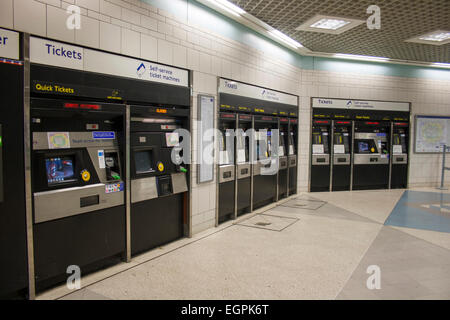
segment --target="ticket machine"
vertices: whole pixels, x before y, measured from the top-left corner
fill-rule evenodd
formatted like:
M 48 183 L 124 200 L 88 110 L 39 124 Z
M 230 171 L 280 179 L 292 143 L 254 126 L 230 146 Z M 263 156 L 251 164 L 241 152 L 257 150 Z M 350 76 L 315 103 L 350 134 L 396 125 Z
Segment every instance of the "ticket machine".
M 219 129 L 221 134 L 219 138 L 219 223 L 229 220 L 234 218 L 235 210 L 235 160 L 234 156 L 235 152 L 235 140 L 234 136 L 236 127 L 236 114 L 234 113 L 221 112 L 219 116 Z
M 85 274 L 102 266 L 119 261 L 123 257 L 125 249 L 125 191 L 124 137 L 125 109 L 123 105 L 75 100 L 32 98 L 31 103 L 32 164 L 33 221 L 36 286 L 39 291 L 67 279 L 67 267 L 78 266 Z
M 330 148 L 331 144 L 330 140 L 331 120 L 313 120 L 312 131 L 312 143 L 311 174 L 310 191 L 312 192 L 329 191 L 330 185 Z
M 350 190 L 351 178 L 351 144 L 352 140 L 351 136 L 352 132 L 352 121 L 347 121 L 335 120 L 333 123 L 333 141 L 332 173 L 332 191 L 339 191 Z
M 256 155 L 257 159 L 253 165 L 253 209 L 257 209 L 273 202 L 276 201 L 277 177 L 277 173 L 278 171 L 274 162 L 277 160 L 272 159 L 272 143 L 273 145 L 272 136 L 273 130 L 278 128 L 278 119 L 274 117 L 258 115 L 254 117 L 255 134 L 257 135 L 256 144 Z
M 393 122 L 392 151 L 391 150 L 392 157 L 391 182 L 391 188 L 407 188 L 408 166 L 408 155 L 409 127 L 409 123 L 405 122 Z
M 390 123 L 382 121 L 355 121 L 354 153 L 353 164 L 353 190 L 382 189 L 387 189 L 389 186 L 389 164 L 390 148 L 389 144 L 390 138 Z
M 279 159 L 278 187 L 278 198 L 279 200 L 287 197 L 288 193 L 288 174 L 289 169 L 288 168 L 289 164 L 288 159 L 290 146 L 289 119 L 284 117 L 279 119 L 279 128 L 280 126 L 279 135 L 279 149 L 278 153 Z
M 25 209 L 25 178 L 24 151 L 23 144 L 24 140 L 23 111 L 23 67 L 21 63 L 5 63 L 0 60 L 0 94 L 2 98 L 0 106 L 0 253 L 1 257 L 0 270 L 0 299 L 22 298 L 26 296 L 28 283 L 27 268 L 26 214 Z
M 189 128 L 189 109 L 184 107 L 151 105 L 131 105 L 130 110 L 131 115 L 130 144 L 131 198 L 131 254 L 135 255 L 180 238 L 184 235 L 184 226 L 187 222 L 188 194 L 188 184 L 187 179 L 188 167 L 183 158 L 181 143 L 185 138 L 176 130 Z
M 252 116 L 248 114 L 238 114 L 238 130 L 236 136 L 236 151 L 237 173 L 237 190 L 236 194 L 237 200 L 237 215 L 239 216 L 250 211 L 251 207 L 251 160 L 250 137 L 249 135 L 252 128 Z
M 297 170 L 298 140 L 298 119 L 290 118 L 289 121 L 288 140 L 287 151 L 288 155 L 289 177 L 289 195 L 297 194 L 297 176 L 298 168 Z

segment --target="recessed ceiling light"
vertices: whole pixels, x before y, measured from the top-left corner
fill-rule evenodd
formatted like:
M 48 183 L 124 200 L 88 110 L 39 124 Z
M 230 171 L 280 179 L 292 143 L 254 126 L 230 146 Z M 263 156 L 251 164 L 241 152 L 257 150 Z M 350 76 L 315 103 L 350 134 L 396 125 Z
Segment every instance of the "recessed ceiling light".
M 338 34 L 342 33 L 364 23 L 364 20 L 356 19 L 341 17 L 337 17 L 321 15 L 317 15 L 312 18 L 304 22 L 303 24 L 296 28 L 296 30 L 301 31 L 319 32 L 323 33 Z
M 450 31 L 441 30 L 437 30 L 426 34 L 411 38 L 411 39 L 406 40 L 406 42 L 410 42 L 426 44 L 439 45 L 443 45 L 449 43 L 450 43 Z
M 383 57 L 366 56 L 362 55 L 343 54 L 334 54 L 334 57 L 339 58 L 355 60 L 372 61 L 377 61 L 381 62 L 390 60 L 389 58 Z
M 437 67 L 450 68 L 450 63 L 433 63 L 430 65 Z
M 304 46 L 300 43 L 294 40 L 288 36 L 278 30 L 275 29 L 267 31 L 270 33 L 268 34 L 270 34 L 279 40 L 292 47 L 296 49 L 297 49 Z
M 323 29 L 336 30 L 352 22 L 348 21 L 335 19 L 331 19 L 323 18 L 309 26 L 312 28 L 318 28 Z

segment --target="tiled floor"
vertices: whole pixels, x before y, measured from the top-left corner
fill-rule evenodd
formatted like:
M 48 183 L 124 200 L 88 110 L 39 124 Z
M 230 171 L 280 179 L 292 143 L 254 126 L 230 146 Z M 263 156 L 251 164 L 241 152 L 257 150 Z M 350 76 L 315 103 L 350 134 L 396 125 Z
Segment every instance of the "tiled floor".
M 239 220 L 223 225 L 217 229 L 209 230 L 190 239 L 184 239 L 135 258 L 130 264 L 123 264 L 82 279 L 85 288 L 74 292 L 62 287 L 42 295 L 40 299 L 60 298 L 65 299 L 450 299 L 450 233 L 444 232 L 450 217 L 446 211 L 448 193 L 442 196 L 443 202 L 434 200 L 442 198 L 439 192 L 431 188 L 418 191 L 389 190 L 303 194 L 257 215 L 245 216 Z M 369 290 L 366 283 L 371 274 L 367 273 L 368 267 L 374 265 L 380 268 L 380 289 Z M 417 210 L 422 210 L 433 218 L 417 218 Z

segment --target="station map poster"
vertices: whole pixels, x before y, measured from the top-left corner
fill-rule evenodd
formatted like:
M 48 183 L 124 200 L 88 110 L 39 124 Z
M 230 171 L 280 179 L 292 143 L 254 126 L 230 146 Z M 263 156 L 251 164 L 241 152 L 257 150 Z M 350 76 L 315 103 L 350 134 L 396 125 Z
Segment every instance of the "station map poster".
M 415 117 L 415 153 L 438 153 L 442 152 L 443 145 L 450 146 L 450 117 L 432 116 L 423 116 L 419 115 Z

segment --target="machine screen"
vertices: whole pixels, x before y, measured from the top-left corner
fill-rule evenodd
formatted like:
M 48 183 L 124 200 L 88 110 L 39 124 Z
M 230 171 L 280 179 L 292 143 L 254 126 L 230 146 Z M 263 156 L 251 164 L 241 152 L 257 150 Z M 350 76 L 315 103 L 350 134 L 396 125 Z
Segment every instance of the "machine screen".
M 143 151 L 135 152 L 135 160 L 136 174 L 142 174 L 147 173 L 154 172 L 153 168 L 152 167 L 152 151 L 150 150 L 145 150 L 147 151 Z
M 358 145 L 359 152 L 368 152 L 369 150 L 369 144 L 366 142 L 359 142 Z
M 73 157 L 61 157 L 59 158 L 48 158 L 44 161 L 46 161 L 46 168 L 48 185 L 53 185 L 67 182 L 76 181 L 74 177 L 74 164 Z

